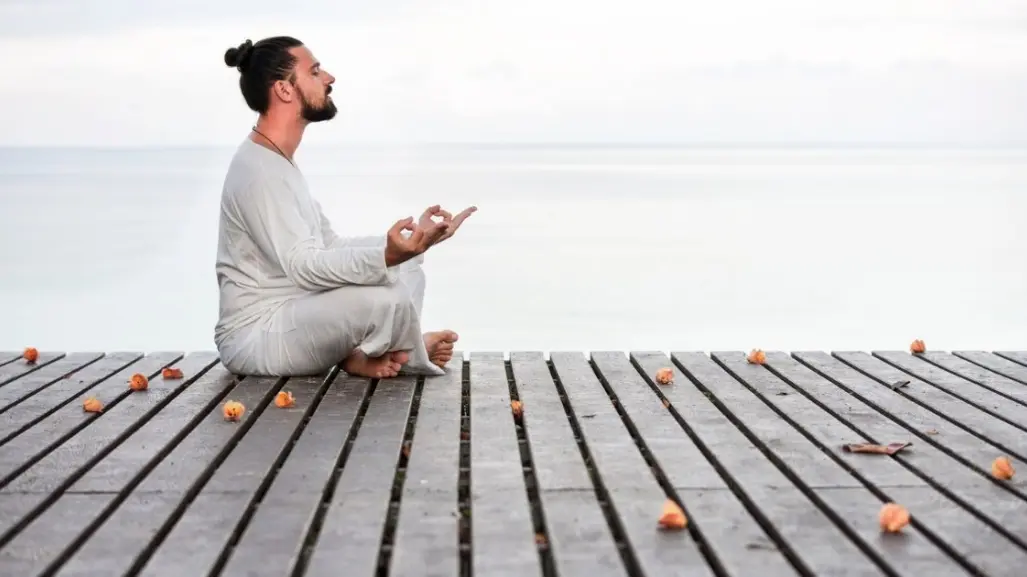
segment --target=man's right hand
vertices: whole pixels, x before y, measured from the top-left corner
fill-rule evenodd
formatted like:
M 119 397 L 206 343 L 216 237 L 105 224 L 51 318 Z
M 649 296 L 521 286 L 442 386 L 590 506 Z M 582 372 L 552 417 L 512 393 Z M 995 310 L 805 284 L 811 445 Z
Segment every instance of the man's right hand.
M 385 252 L 385 261 L 387 266 L 395 266 L 423 253 L 433 244 L 445 235 L 451 223 L 443 221 L 435 223 L 426 227 L 415 226 L 413 217 L 409 217 L 396 222 L 389 230 L 387 234 Z M 409 237 L 403 235 L 403 231 L 411 231 Z

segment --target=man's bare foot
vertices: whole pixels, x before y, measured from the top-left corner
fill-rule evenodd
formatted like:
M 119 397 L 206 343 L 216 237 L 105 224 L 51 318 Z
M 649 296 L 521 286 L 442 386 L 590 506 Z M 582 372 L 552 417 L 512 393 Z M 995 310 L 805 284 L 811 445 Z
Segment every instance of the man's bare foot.
M 436 365 L 442 368 L 453 358 L 454 344 L 458 339 L 458 335 L 454 332 L 450 330 L 444 330 L 435 332 L 428 332 L 423 335 L 425 346 L 431 362 Z
M 342 367 L 345 372 L 351 375 L 369 378 L 389 378 L 398 376 L 401 366 L 410 358 L 407 352 L 398 352 L 388 353 L 379 357 L 369 357 L 362 352 L 357 350 L 344 360 Z

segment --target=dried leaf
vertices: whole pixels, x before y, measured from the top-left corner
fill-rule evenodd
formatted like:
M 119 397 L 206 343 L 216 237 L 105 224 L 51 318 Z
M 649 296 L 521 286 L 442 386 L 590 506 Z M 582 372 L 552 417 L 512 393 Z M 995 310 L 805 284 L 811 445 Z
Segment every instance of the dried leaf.
M 905 380 L 903 381 L 897 381 L 891 384 L 890 387 L 892 390 L 896 390 L 904 387 L 909 385 L 911 381 Z
M 860 453 L 883 454 L 893 455 L 912 443 L 903 441 L 902 443 L 891 443 L 887 445 L 880 445 L 867 443 L 851 444 L 842 445 L 843 450 L 847 452 Z
M 937 435 L 940 433 L 935 429 L 930 429 L 926 431 L 924 431 L 925 434 L 930 435 Z

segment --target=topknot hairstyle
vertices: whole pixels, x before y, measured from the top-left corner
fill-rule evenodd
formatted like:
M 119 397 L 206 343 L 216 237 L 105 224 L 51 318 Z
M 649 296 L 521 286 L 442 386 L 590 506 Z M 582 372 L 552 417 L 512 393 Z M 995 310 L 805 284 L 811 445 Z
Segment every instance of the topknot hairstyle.
M 294 69 L 296 58 L 289 52 L 293 47 L 302 46 L 302 42 L 295 38 L 287 36 L 277 36 L 263 39 L 255 43 L 248 39 L 238 46 L 227 49 L 224 55 L 224 61 L 227 66 L 236 68 L 240 73 L 239 86 L 244 99 L 250 109 L 260 114 L 267 112 L 270 101 L 270 89 L 274 83 L 280 80 L 292 80 L 296 77 Z

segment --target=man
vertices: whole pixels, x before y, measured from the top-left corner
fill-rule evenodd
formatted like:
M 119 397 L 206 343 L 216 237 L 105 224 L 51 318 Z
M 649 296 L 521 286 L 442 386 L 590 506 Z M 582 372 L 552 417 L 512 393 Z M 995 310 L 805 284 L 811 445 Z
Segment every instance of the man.
M 271 37 L 255 43 L 248 41 L 225 52 L 225 63 L 240 70 L 239 87 L 248 106 L 259 115 L 257 123 L 235 153 L 225 179 L 221 202 L 216 272 L 220 289 L 219 319 L 214 338 L 224 366 L 240 375 L 293 376 L 322 374 L 339 362 L 347 373 L 370 378 L 394 377 L 400 373 L 443 374 L 442 367 L 451 359 L 457 336 L 452 330 L 422 333 L 419 325 L 426 277 L 420 267 L 426 250 L 452 237 L 475 207 L 471 207 L 454 216 L 437 206 L 429 207 L 416 223 L 411 217 L 396 222 L 385 235 L 366 237 L 338 236 L 308 190 L 304 177 L 292 160 L 307 124 L 333 119 L 337 109 L 330 96 L 334 79 L 299 40 L 288 37 Z

